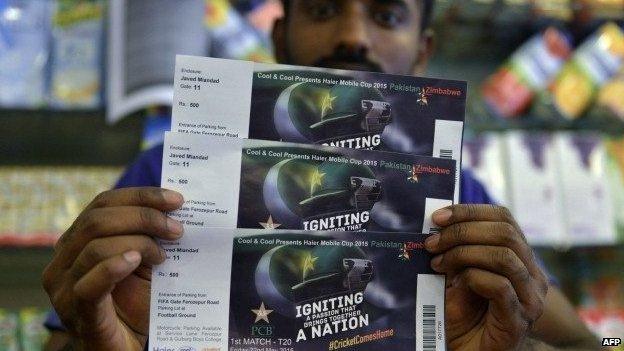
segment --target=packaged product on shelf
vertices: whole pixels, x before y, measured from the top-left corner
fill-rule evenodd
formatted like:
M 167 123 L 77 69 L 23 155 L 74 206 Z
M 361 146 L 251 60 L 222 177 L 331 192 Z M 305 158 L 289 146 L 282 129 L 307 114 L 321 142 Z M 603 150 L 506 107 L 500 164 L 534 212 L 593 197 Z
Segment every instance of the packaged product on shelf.
M 524 113 L 530 106 L 536 94 L 546 89 L 558 73 L 570 54 L 571 48 L 565 34 L 557 28 L 549 27 L 545 31 L 534 36 L 519 48 L 503 66 L 485 82 L 482 88 L 483 97 L 487 105 L 496 115 L 506 118 L 516 117 Z
M 505 172 L 504 143 L 502 134 L 498 133 L 485 133 L 465 139 L 462 151 L 462 166 L 467 169 L 472 171 L 475 177 L 483 183 L 487 184 L 488 192 L 496 203 L 505 206 L 509 204 L 507 193 L 508 184 Z
M 508 153 L 510 191 L 509 193 L 511 209 L 531 245 L 559 245 L 565 243 L 565 232 L 561 204 L 560 181 L 557 166 L 557 151 L 553 136 L 546 133 L 510 132 L 506 135 L 506 141 Z
M 109 189 L 113 186 L 121 171 L 118 167 L 18 167 L 0 167 L 0 199 L 9 197 L 12 201 L 0 201 L 0 245 L 19 246 L 40 246 L 51 245 L 64 230 L 68 228 L 83 208 L 99 193 Z
M 206 9 L 205 24 L 211 36 L 211 55 L 215 57 L 246 60 L 258 62 L 273 62 L 274 60 L 268 41 L 268 37 L 264 36 L 255 28 L 232 6 L 228 0 L 206 0 Z
M 601 339 L 604 338 L 612 338 L 624 335 L 624 308 L 616 310 L 609 310 L 590 308 L 580 308 L 578 312 L 581 319 L 587 325 L 591 332 L 593 332 L 595 336 Z M 614 351 L 622 351 L 624 348 L 620 345 L 619 347 L 610 349 Z
M 115 167 L 73 167 L 69 168 L 59 168 L 53 169 L 49 172 L 50 202 L 52 222 L 50 233 L 55 237 L 69 227 L 82 210 L 96 195 L 113 187 L 114 184 L 120 173 L 119 169 Z
M 572 7 L 573 8 L 572 0 L 532 0 L 531 3 L 533 7 L 533 11 L 537 16 L 560 20 L 564 21 L 568 21 L 572 19 L 573 15 Z
M 18 316 L 14 313 L 0 308 L 0 350 L 5 351 L 20 351 L 18 335 Z
M 624 0 L 600 0 L 598 1 L 584 1 L 578 2 L 578 5 L 585 6 L 590 13 L 593 19 L 609 19 L 620 20 L 624 15 Z
M 51 233 L 59 233 L 69 227 L 80 210 L 80 193 L 77 192 L 78 180 L 69 169 L 61 168 L 50 172 L 49 177 L 49 182 L 48 187 L 50 195 L 49 199 L 49 203 L 52 213 L 52 221 L 50 229 Z
M 0 201 L 0 245 L 6 244 L 10 236 L 14 235 L 15 231 L 15 224 L 17 216 L 15 212 L 15 205 L 14 201 Z M 11 167 L 0 167 L 0 199 L 15 199 L 20 195 L 14 193 L 11 179 L 12 170 L 11 172 Z
M 44 326 L 44 322 L 47 316 L 47 311 L 35 308 L 25 308 L 19 312 L 21 351 L 40 351 L 44 349 L 48 336 L 48 331 Z
M 56 0 L 55 12 L 53 18 L 53 47 L 51 65 L 51 83 L 50 102 L 53 107 L 62 108 L 95 108 L 101 105 L 102 85 L 101 77 L 103 64 L 104 12 L 104 3 L 100 0 Z
M 598 107 L 617 117 L 624 122 L 624 64 L 620 72 L 620 73 L 603 87 L 600 90 L 598 94 L 597 103 Z
M 568 242 L 573 245 L 612 244 L 616 241 L 615 223 L 610 190 L 608 186 L 605 163 L 606 159 L 606 151 L 602 139 L 599 135 L 586 133 L 556 133 L 555 138 L 557 153 L 559 158 L 558 175 L 561 184 L 564 219 Z
M 581 303 L 578 311 L 581 318 L 598 338 L 611 338 L 624 336 L 624 280 L 620 268 L 622 263 L 619 255 L 606 251 L 606 257 L 601 258 L 593 257 L 579 264 L 586 266 L 580 272 L 586 271 L 581 280 Z M 624 346 L 620 346 L 612 350 L 621 351 Z
M 551 90 L 554 107 L 564 118 L 575 119 L 581 116 L 594 100 L 598 89 L 606 84 L 618 71 L 624 61 L 624 32 L 616 23 L 607 23 L 598 29 L 598 31 L 586 39 L 582 45 L 576 49 L 571 60 L 565 65 L 553 84 Z
M 48 193 L 46 190 L 46 174 L 43 168 L 37 167 L 31 167 L 27 168 L 16 168 L 16 172 L 12 174 L 15 194 L 19 194 L 16 204 L 16 216 L 17 214 L 15 245 L 44 245 L 48 243 L 48 236 L 50 225 L 50 213 L 47 205 Z
M 606 165 L 608 176 L 609 191 L 613 200 L 614 214 L 618 229 L 619 237 L 621 241 L 624 241 L 624 138 L 620 138 L 618 139 L 610 139 L 606 140 L 606 146 L 608 153 Z
M 48 61 L 49 51 L 50 6 L 48 0 L 5 0 L 0 2 L 0 106 L 15 108 L 35 108 L 40 106 L 45 102 L 46 65 Z
M 276 19 L 283 17 L 284 11 L 281 1 L 277 0 L 259 1 L 254 0 L 247 2 L 246 6 L 241 6 L 242 2 L 237 2 L 236 9 L 244 15 L 247 21 L 265 37 L 270 38 L 274 25 Z
M 0 186 L 1 196 L 0 202 L 3 212 L 0 216 L 0 245 L 12 245 L 35 244 L 48 229 L 49 213 L 46 209 L 47 195 L 44 179 L 41 174 L 24 167 L 5 167 L 0 173 L 0 180 L 4 185 Z

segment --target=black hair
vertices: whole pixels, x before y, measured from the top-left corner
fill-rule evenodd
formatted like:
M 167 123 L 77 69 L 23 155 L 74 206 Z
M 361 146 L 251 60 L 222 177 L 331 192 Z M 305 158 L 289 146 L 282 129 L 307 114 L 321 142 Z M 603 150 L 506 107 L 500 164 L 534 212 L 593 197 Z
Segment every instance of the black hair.
M 423 4 L 423 12 L 422 16 L 421 25 L 423 30 L 429 27 L 433 10 L 434 0 L 422 0 Z M 285 16 L 287 17 L 289 13 L 290 5 L 291 0 L 281 0 L 283 4 Z

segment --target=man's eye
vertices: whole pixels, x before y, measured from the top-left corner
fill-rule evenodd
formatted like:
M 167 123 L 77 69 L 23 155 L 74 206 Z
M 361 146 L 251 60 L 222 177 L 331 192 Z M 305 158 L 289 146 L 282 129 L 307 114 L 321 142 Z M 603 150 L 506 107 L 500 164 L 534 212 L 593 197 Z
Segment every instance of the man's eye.
M 390 28 L 394 28 L 402 24 L 405 20 L 405 16 L 398 11 L 390 10 L 384 10 L 382 11 L 377 11 L 373 13 L 373 18 L 376 22 L 382 26 Z
M 328 19 L 332 17 L 336 14 L 338 10 L 335 4 L 331 2 L 327 2 L 319 4 L 311 4 L 309 8 L 309 15 L 316 20 L 324 20 Z

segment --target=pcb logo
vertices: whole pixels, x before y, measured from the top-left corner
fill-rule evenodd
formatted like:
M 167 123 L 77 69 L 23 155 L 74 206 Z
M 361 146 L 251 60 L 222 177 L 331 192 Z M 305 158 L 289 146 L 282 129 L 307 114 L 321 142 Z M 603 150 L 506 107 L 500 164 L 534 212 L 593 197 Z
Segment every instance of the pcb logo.
M 266 308 L 263 301 L 258 309 L 253 309 L 250 311 L 256 315 L 254 323 L 251 328 L 251 334 L 256 337 L 269 337 L 273 335 L 273 325 L 269 324 L 269 314 L 274 311 Z M 258 323 L 262 321 L 266 323 Z

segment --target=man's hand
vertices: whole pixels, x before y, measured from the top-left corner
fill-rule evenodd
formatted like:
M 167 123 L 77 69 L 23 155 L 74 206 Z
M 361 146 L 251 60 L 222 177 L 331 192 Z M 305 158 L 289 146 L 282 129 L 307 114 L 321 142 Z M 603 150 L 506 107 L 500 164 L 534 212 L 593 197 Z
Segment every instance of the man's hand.
M 72 336 L 75 349 L 98 351 L 103 350 L 112 351 L 143 350 L 148 334 L 151 266 L 162 262 L 165 258 L 165 252 L 154 239 L 176 240 L 182 235 L 183 229 L 180 223 L 166 216 L 163 212 L 175 210 L 183 204 L 183 196 L 174 192 L 157 188 L 130 188 L 105 192 L 97 196 L 78 217 L 56 244 L 54 257 L 43 273 L 43 284 L 56 311 Z
M 446 303 L 446 323 L 447 339 L 451 350 L 516 350 L 521 347 L 533 324 L 542 314 L 548 285 L 544 274 L 536 263 L 533 253 L 513 217 L 506 208 L 484 205 L 456 205 L 434 212 L 433 221 L 442 228 L 441 232 L 428 239 L 425 245 L 428 250 L 436 255 L 432 261 L 433 270 L 447 274 Z

